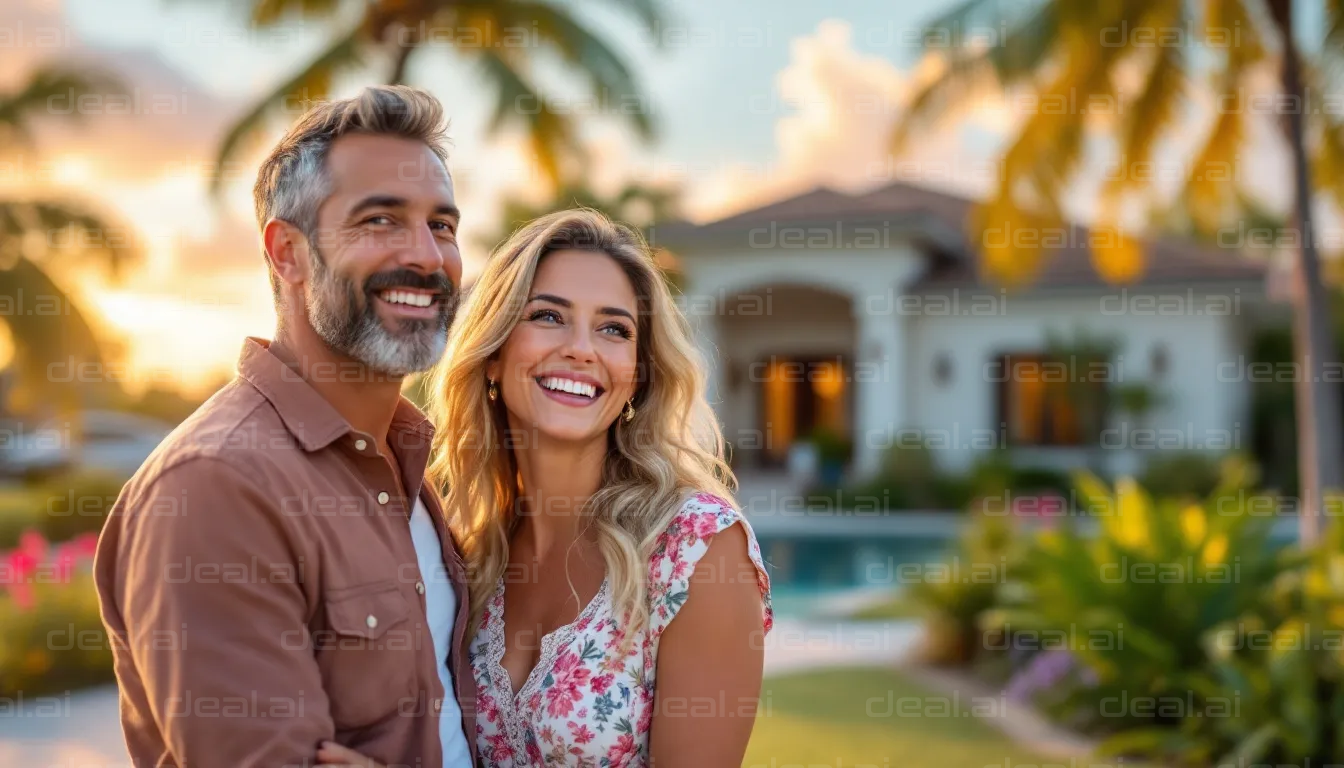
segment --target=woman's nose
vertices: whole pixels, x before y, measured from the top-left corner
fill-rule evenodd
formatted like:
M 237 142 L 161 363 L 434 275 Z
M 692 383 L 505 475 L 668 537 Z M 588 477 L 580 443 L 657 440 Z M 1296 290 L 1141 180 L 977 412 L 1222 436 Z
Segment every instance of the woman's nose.
M 569 325 L 569 331 L 567 335 L 565 352 L 566 356 L 578 360 L 588 362 L 595 359 L 595 350 L 588 330 L 580 324 Z

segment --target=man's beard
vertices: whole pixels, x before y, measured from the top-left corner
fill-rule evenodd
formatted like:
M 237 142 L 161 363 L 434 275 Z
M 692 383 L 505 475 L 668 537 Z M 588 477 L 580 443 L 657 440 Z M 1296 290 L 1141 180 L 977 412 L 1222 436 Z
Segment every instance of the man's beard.
M 458 295 L 455 287 L 442 271 L 428 276 L 404 268 L 377 273 L 368 278 L 361 289 L 352 281 L 331 271 L 317 248 L 313 246 L 313 277 L 306 307 L 310 324 L 333 351 L 359 361 L 372 370 L 391 376 L 401 376 L 429 369 L 440 359 L 446 346 L 447 334 L 455 313 Z M 375 309 L 375 292 L 394 288 L 414 288 L 437 291 L 438 314 L 433 318 L 420 319 L 404 318 L 396 320 L 397 330 L 388 330 Z

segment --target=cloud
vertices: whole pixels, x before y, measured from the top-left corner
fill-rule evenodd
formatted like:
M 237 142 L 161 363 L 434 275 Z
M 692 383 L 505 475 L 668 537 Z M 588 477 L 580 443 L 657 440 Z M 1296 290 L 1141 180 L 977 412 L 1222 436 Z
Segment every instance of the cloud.
M 884 58 L 864 55 L 854 49 L 852 25 L 839 19 L 820 22 L 814 34 L 791 41 L 789 63 L 776 77 L 776 102 L 759 107 L 784 106 L 792 110 L 775 124 L 775 158 L 765 169 L 737 163 L 690 180 L 693 219 L 712 218 L 821 185 L 854 191 L 899 181 L 973 193 L 987 189 L 994 177 L 993 153 L 1004 138 L 1002 122 L 996 128 L 984 119 L 974 119 L 954 129 L 936 131 L 919 139 L 916 151 L 895 159 L 889 152 L 889 138 L 918 82 L 929 75 L 927 61 L 914 74 L 900 69 Z

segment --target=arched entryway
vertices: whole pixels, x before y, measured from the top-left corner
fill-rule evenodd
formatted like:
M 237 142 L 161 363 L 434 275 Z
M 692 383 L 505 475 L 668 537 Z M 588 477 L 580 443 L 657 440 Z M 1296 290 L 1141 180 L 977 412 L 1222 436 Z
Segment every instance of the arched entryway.
M 856 322 L 851 298 L 846 294 L 812 286 L 780 283 L 754 287 L 725 296 L 714 318 L 718 352 L 716 378 L 720 385 L 718 409 L 737 469 L 765 469 L 785 466 L 792 445 L 825 433 L 846 440 L 853 439 L 855 406 L 853 380 Z

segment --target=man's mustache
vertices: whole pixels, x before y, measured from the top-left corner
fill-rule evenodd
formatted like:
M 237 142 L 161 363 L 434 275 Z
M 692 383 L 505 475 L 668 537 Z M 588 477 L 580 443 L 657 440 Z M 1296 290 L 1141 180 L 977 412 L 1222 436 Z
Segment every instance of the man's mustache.
M 364 286 L 367 293 L 386 289 L 407 288 L 436 291 L 450 297 L 456 294 L 456 288 L 444 272 L 439 272 L 427 275 L 403 268 L 373 274 L 367 279 Z

